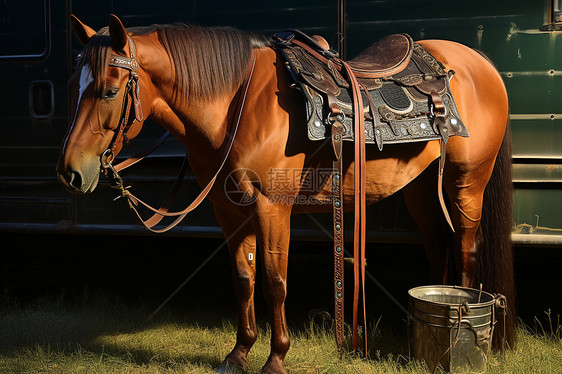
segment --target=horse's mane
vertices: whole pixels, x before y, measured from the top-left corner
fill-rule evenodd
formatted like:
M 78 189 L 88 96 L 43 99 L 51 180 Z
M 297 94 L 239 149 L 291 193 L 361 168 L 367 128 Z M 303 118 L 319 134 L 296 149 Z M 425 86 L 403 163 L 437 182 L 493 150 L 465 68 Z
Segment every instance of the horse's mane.
M 167 52 L 175 68 L 176 95 L 202 100 L 211 99 L 228 90 L 232 90 L 241 85 L 244 78 L 252 49 L 264 47 L 268 43 L 266 38 L 228 27 L 205 27 L 181 24 L 172 25 L 155 25 L 144 27 L 135 27 L 127 30 L 134 35 L 144 35 L 156 32 L 161 43 Z M 109 34 L 107 27 L 100 30 L 90 41 L 86 47 L 83 54 L 84 63 L 89 65 L 92 70 L 95 84 L 95 91 L 99 96 L 103 87 L 109 55 L 111 51 Z
M 108 27 L 104 27 L 97 32 L 86 45 L 83 51 L 79 56 L 83 65 L 88 65 L 91 71 L 94 83 L 94 94 L 98 97 L 102 97 L 102 93 L 105 87 L 105 78 L 110 54 L 112 50 Z
M 167 51 L 174 64 L 177 87 L 180 93 L 187 94 L 192 98 L 204 99 L 211 98 L 221 93 L 225 90 L 231 90 L 241 85 L 247 68 L 252 48 L 265 46 L 264 40 L 251 34 L 227 27 L 219 27 L 211 28 L 189 25 L 151 25 L 158 33 L 159 40 Z

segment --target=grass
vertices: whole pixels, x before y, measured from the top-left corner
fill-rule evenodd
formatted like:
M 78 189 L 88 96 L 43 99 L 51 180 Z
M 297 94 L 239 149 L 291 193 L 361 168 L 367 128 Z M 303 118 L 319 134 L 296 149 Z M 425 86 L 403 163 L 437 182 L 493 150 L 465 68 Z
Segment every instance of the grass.
M 182 315 L 166 312 L 159 314 L 155 320 L 146 321 L 150 311 L 98 299 L 83 306 L 70 306 L 61 300 L 39 301 L 30 306 L 0 304 L 0 373 L 95 373 L 117 373 L 122 374 L 145 373 L 212 373 L 235 343 L 235 326 L 229 321 L 221 320 L 220 311 L 203 311 Z M 305 325 L 291 331 L 291 348 L 285 362 L 288 373 L 426 373 L 424 365 L 408 360 L 404 335 L 379 327 L 385 323 L 379 321 L 371 328 L 371 359 L 361 359 L 349 353 L 339 354 L 336 349 L 328 315 L 319 313 Z M 562 330 L 559 317 L 548 313 L 536 319 L 534 327 L 521 324 L 517 349 L 502 356 L 494 354 L 489 359 L 488 373 L 562 373 Z M 266 323 L 260 326 L 260 337 L 250 353 L 250 373 L 258 373 L 269 353 L 269 330 Z

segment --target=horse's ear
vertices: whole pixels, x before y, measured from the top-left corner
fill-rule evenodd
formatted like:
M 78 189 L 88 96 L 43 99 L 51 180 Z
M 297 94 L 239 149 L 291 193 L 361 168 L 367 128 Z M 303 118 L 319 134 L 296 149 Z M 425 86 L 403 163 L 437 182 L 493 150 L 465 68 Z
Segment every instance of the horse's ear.
M 97 32 L 91 28 L 83 23 L 75 16 L 71 14 L 71 22 L 74 30 L 80 42 L 85 46 L 89 41 Z
M 113 49 L 117 51 L 123 50 L 127 42 L 127 33 L 122 23 L 118 17 L 111 13 L 110 17 L 109 30 Z

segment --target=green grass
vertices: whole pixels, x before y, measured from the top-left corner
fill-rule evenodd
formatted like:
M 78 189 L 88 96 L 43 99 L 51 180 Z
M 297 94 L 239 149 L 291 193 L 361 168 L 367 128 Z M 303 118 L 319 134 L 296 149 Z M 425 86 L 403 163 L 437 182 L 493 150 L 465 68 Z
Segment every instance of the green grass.
M 0 305 L 0 373 L 104 373 L 212 373 L 235 343 L 235 326 L 216 311 L 191 312 L 188 316 L 163 312 L 154 321 L 145 321 L 151 311 L 99 300 L 80 306 L 70 306 L 59 300 L 46 300 L 27 307 Z M 371 359 L 361 359 L 349 353 L 339 354 L 336 349 L 327 314 L 319 314 L 307 324 L 291 331 L 291 348 L 285 362 L 288 373 L 426 373 L 422 363 L 408 361 L 404 336 L 380 327 L 385 322 L 379 322 L 371 329 Z M 521 326 L 519 330 L 519 343 L 516 350 L 501 356 L 494 354 L 489 358 L 488 373 L 562 373 L 562 329 L 559 318 L 548 314 L 536 319 L 536 326 Z M 250 373 L 258 373 L 269 353 L 269 330 L 265 323 L 260 329 L 260 336 L 250 354 Z

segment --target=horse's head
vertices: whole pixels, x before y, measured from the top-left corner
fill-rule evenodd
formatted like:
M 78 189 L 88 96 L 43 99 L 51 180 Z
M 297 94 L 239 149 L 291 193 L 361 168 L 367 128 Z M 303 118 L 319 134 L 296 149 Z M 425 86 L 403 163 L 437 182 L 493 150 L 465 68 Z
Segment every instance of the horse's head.
M 144 118 L 140 101 L 139 82 L 139 67 L 136 57 L 136 47 L 118 18 L 112 14 L 109 26 L 97 32 L 79 21 L 76 17 L 72 16 L 72 23 L 76 34 L 85 47 L 78 59 L 78 65 L 68 84 L 70 99 L 70 124 L 61 148 L 57 169 L 58 177 L 69 191 L 77 193 L 85 193 L 92 192 L 98 184 L 100 171 L 109 169 L 114 157 L 118 154 L 124 143 L 136 136 L 141 129 Z

